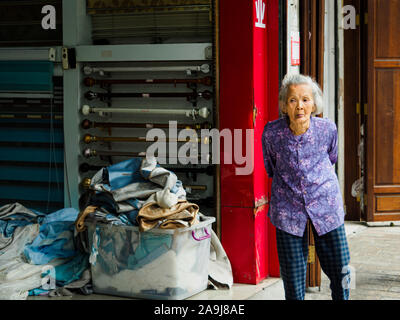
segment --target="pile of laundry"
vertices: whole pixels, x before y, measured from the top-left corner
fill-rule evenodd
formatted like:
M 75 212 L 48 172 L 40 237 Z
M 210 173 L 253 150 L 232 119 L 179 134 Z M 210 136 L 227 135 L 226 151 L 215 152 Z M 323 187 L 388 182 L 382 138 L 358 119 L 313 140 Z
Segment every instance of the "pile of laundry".
M 18 203 L 14 203 L 0 207 L 0 299 L 26 299 L 28 295 L 41 295 L 58 296 L 60 291 L 69 292 L 75 291 L 85 294 L 91 293 L 90 272 L 88 260 L 88 255 L 79 251 L 74 241 L 74 225 L 79 212 L 71 208 L 63 209 L 47 215 L 34 210 L 29 209 Z
M 85 223 L 97 223 L 96 230 L 91 229 L 89 234 L 92 235 L 91 245 L 87 245 L 92 267 L 95 288 L 107 288 L 107 282 L 111 289 L 103 291 L 115 293 L 113 288 L 118 288 L 120 292 L 130 292 L 141 293 L 152 292 L 156 294 L 176 296 L 182 291 L 200 287 L 205 275 L 206 283 L 208 271 L 209 284 L 214 288 L 231 288 L 233 280 L 230 262 L 216 234 L 211 229 L 211 250 L 206 247 L 206 243 L 200 245 L 191 239 L 169 234 L 148 232 L 155 229 L 169 229 L 188 228 L 205 222 L 208 219 L 199 212 L 199 206 L 186 200 L 186 193 L 181 182 L 174 173 L 158 165 L 155 157 L 150 157 L 144 159 L 134 158 L 102 169 L 92 177 L 90 187 L 91 193 L 83 210 L 77 220 L 76 227 L 79 232 L 86 230 Z M 99 223 L 115 226 L 137 226 L 139 231 L 121 228 L 99 228 Z M 209 256 L 208 270 L 201 260 Z M 200 252 L 206 248 L 209 252 Z
M 159 166 L 154 156 L 147 159 L 133 158 L 99 170 L 93 177 L 89 188 L 92 192 L 87 201 L 86 207 L 80 215 L 77 222 L 77 231 L 84 231 L 84 222 L 87 216 L 103 222 L 118 225 L 139 226 L 141 232 L 156 228 L 167 229 L 191 226 L 197 222 L 196 218 L 199 208 L 197 204 L 191 203 L 186 200 L 186 192 L 181 182 L 173 172 Z
M 153 236 L 150 230 L 159 229 L 163 230 L 192 227 L 206 219 L 199 211 L 199 205 L 186 201 L 186 193 L 181 182 L 173 172 L 159 166 L 155 158 L 144 159 L 134 158 L 111 166 L 102 168 L 92 177 L 86 203 L 81 211 L 71 208 L 66 208 L 46 215 L 17 203 L 6 205 L 0 208 L 0 299 L 26 299 L 28 295 L 44 295 L 53 296 L 92 293 L 92 272 L 97 269 L 92 267 L 106 258 L 109 270 L 99 275 L 98 279 L 104 282 L 116 280 L 115 273 L 121 271 L 122 276 L 130 266 L 139 270 L 142 265 L 159 266 L 160 257 L 166 261 L 171 258 L 171 238 L 167 236 Z M 233 281 L 230 262 L 216 234 L 212 230 L 209 257 L 208 284 L 215 289 L 224 288 L 231 288 Z M 112 229 L 105 230 L 97 228 L 92 232 L 93 237 L 89 240 L 87 236 L 88 228 L 94 221 L 96 225 L 109 225 Z M 140 235 L 134 240 L 135 233 L 127 234 L 124 228 L 114 228 L 118 226 L 134 226 L 140 230 Z M 194 261 L 190 256 L 184 257 L 188 265 Z M 134 254 L 130 254 L 125 250 L 129 246 L 135 250 Z M 140 276 L 135 279 L 138 285 L 141 280 Z M 98 246 L 102 235 L 102 245 Z M 180 251 L 190 253 L 189 249 Z M 180 267 L 186 268 L 183 262 Z M 109 232 L 104 238 L 104 232 Z M 111 274 L 115 275 L 107 278 Z

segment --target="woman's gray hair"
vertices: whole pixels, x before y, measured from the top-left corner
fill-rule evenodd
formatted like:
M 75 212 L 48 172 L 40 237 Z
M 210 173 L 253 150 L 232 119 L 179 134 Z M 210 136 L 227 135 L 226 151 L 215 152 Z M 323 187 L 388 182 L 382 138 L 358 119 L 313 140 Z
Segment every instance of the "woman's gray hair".
M 284 113 L 283 108 L 287 105 L 288 94 L 290 86 L 295 85 L 305 84 L 309 85 L 312 90 L 315 107 L 315 112 L 312 113 L 313 116 L 321 114 L 324 110 L 323 101 L 323 94 L 321 89 L 317 82 L 310 77 L 300 74 L 287 74 L 283 80 L 282 83 L 279 94 L 279 108 L 281 113 Z

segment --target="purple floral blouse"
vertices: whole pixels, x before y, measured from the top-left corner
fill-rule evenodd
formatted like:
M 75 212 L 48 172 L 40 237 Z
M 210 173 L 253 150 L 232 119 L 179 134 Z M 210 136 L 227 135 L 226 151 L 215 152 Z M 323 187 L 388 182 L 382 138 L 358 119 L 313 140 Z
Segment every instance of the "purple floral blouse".
M 344 222 L 343 202 L 338 180 L 333 165 L 337 160 L 338 146 L 336 125 L 328 119 L 311 117 L 309 129 L 303 135 L 295 136 L 289 128 L 288 120 L 283 118 L 270 122 L 265 126 L 262 138 L 264 164 L 269 177 L 272 178 L 271 198 L 268 215 L 273 225 L 279 229 L 296 236 L 303 236 L 309 218 L 312 222 L 319 236 L 323 235 L 341 226 Z

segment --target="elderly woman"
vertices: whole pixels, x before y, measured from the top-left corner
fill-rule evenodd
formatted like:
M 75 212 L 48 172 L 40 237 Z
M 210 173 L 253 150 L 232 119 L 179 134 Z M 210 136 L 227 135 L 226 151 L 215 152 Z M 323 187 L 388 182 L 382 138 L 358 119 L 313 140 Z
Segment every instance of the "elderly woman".
M 265 168 L 272 181 L 271 199 L 268 216 L 276 229 L 277 245 L 280 268 L 287 300 L 304 300 L 308 252 L 307 221 L 311 220 L 312 231 L 314 235 L 316 250 L 323 271 L 331 280 L 332 300 L 349 300 L 349 252 L 344 227 L 344 210 L 338 180 L 333 167 L 337 160 L 337 132 L 335 124 L 328 119 L 313 117 L 323 112 L 323 102 L 322 93 L 317 83 L 308 76 L 300 75 L 287 75 L 283 81 L 279 96 L 280 110 L 284 117 L 267 124 L 262 135 L 262 143 Z

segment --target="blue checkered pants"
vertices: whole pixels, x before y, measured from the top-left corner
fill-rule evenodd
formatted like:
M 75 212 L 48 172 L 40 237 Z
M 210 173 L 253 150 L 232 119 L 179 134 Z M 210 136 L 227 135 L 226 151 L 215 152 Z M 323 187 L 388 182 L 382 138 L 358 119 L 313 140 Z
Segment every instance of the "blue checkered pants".
M 350 256 L 344 226 L 344 224 L 338 228 L 320 237 L 312 226 L 315 243 L 315 248 L 323 271 L 331 281 L 330 285 L 332 298 L 334 300 L 349 300 L 350 269 L 348 267 L 350 260 Z M 308 253 L 308 234 L 307 227 L 303 237 L 294 236 L 276 228 L 276 234 L 278 254 L 281 276 L 283 280 L 286 300 L 304 300 L 305 294 Z

